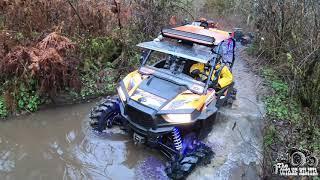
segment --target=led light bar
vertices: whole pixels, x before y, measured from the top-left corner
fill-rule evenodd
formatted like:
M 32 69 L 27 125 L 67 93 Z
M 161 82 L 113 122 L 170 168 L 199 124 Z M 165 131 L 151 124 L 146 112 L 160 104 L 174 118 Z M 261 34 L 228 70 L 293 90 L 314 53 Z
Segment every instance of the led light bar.
M 215 40 L 215 38 L 213 37 L 200 34 L 184 31 L 179 30 L 175 29 L 163 29 L 162 31 L 162 35 L 165 37 L 173 39 L 188 41 L 194 43 L 207 46 L 214 46 Z

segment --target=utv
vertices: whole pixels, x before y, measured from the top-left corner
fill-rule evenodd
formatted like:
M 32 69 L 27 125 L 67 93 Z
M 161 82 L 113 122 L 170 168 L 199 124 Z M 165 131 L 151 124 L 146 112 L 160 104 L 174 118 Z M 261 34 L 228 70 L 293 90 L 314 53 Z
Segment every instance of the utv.
M 209 73 L 208 77 L 212 77 L 212 74 L 219 78 L 219 70 L 215 71 L 215 67 L 218 62 L 224 66 L 222 47 L 224 41 L 228 40 L 229 36 L 228 32 L 192 25 L 179 26 L 181 27 L 162 30 L 161 34 L 155 40 L 138 44 L 138 46 L 144 50 L 140 60 L 141 65 L 139 69 L 127 75 L 119 84 L 117 88 L 118 95 L 113 97 L 109 97 L 104 100 L 96 107 L 91 111 L 90 120 L 90 124 L 92 128 L 100 132 L 115 125 L 119 125 L 131 135 L 135 143 L 141 143 L 160 150 L 169 160 L 166 170 L 168 176 L 173 179 L 183 179 L 194 169 L 197 164 L 204 164 L 209 163 L 214 154 L 211 148 L 200 142 L 210 131 L 211 124 L 215 117 L 217 110 L 222 106 L 232 102 L 235 97 L 236 92 L 233 87 L 234 83 L 216 92 L 212 78 L 207 78 L 206 82 L 198 81 L 191 77 L 189 70 L 194 63 L 203 63 Z M 229 67 L 232 67 L 234 60 L 234 55 L 232 55 L 233 59 Z

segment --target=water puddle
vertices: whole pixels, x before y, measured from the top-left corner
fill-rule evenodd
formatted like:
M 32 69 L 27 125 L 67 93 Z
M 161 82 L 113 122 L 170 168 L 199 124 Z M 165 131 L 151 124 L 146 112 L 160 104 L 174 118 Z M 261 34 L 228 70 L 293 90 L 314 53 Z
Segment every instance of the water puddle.
M 96 134 L 90 130 L 87 124 L 88 118 L 87 113 L 95 103 L 84 104 L 57 108 L 42 111 L 29 116 L 20 117 L 3 122 L 1 122 L 0 131 L 1 136 L 0 141 L 0 179 L 28 179 L 32 180 L 39 179 L 151 179 L 149 177 L 160 179 L 166 179 L 163 169 L 162 157 L 158 155 L 155 151 L 151 151 L 143 147 L 138 147 L 133 144 L 130 138 L 125 135 L 120 129 L 113 129 L 109 134 Z

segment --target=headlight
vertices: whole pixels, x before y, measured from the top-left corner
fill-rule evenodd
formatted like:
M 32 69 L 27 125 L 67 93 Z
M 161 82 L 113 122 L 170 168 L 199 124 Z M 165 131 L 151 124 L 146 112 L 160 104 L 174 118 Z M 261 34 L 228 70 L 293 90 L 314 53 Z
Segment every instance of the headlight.
M 126 96 L 122 88 L 120 87 L 117 88 L 117 89 L 119 97 L 120 97 L 121 101 L 125 102 L 126 100 Z
M 167 114 L 162 116 L 167 122 L 172 123 L 188 123 L 192 122 L 192 119 L 191 114 Z

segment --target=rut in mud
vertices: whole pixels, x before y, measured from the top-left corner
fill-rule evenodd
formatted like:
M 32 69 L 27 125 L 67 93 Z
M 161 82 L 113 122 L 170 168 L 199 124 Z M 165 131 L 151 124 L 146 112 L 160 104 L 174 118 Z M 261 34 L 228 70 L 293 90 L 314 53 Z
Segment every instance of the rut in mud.
M 28 116 L 23 116 L 1 122 L 0 129 L 0 179 L 102 179 L 168 179 L 164 171 L 164 159 L 158 152 L 142 146 L 137 147 L 120 129 L 113 129 L 109 134 L 98 135 L 92 132 L 88 125 L 88 114 L 91 108 L 96 103 L 88 103 L 45 110 Z M 198 167 L 187 179 L 257 179 L 259 175 L 259 164 L 262 157 L 262 120 L 261 116 L 263 107 L 258 96 L 261 80 L 252 73 L 241 58 L 241 52 L 244 48 L 239 48 L 237 60 L 234 69 L 235 80 L 238 91 L 238 99 L 231 108 L 225 108 L 220 111 L 212 131 L 204 141 L 214 150 L 216 154 L 210 165 L 203 167 Z

